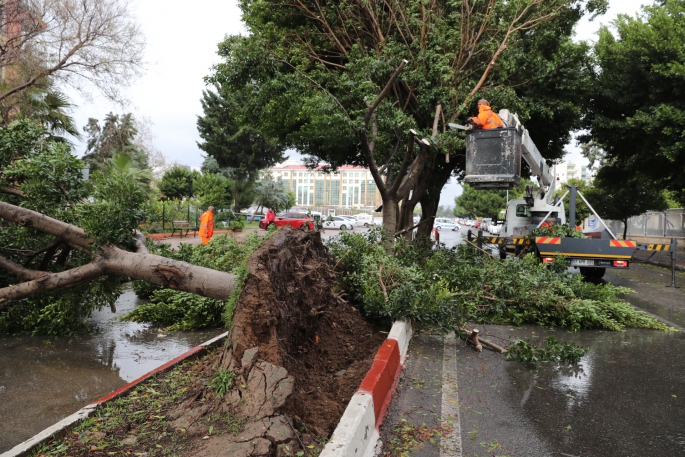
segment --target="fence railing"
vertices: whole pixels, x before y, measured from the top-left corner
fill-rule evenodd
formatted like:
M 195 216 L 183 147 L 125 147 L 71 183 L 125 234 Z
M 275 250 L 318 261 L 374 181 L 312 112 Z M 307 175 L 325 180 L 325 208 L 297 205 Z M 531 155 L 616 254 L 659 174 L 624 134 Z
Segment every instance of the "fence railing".
M 671 237 L 685 237 L 685 210 L 681 208 L 677 208 L 661 212 L 650 212 L 628 219 L 628 223 L 627 236 L 653 236 L 670 238 Z M 605 220 L 606 225 L 616 234 L 619 235 L 623 233 L 624 225 L 622 221 Z

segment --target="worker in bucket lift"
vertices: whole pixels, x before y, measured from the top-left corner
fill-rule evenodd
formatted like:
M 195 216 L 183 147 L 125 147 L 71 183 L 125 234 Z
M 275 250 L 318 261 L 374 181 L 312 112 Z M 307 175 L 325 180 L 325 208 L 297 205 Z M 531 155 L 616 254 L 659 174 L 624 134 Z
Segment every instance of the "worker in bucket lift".
M 488 101 L 484 99 L 480 99 L 478 102 L 479 115 L 475 117 L 469 118 L 466 122 L 473 125 L 475 129 L 480 129 L 487 130 L 485 129 L 503 128 L 504 125 L 501 119 L 497 114 L 493 112 Z

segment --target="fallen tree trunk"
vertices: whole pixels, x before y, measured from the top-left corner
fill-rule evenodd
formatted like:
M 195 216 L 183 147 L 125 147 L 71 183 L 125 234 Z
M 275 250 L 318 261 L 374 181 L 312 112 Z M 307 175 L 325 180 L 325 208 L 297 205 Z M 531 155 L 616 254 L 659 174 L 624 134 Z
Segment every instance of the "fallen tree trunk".
M 0 311 L 10 306 L 12 301 L 49 291 L 81 284 L 105 275 L 122 276 L 143 280 L 168 288 L 192 293 L 215 299 L 226 299 L 237 288 L 236 275 L 150 254 L 139 241 L 137 253 L 127 251 L 112 245 L 106 244 L 99 247 L 90 263 L 65 271 L 53 273 L 27 269 L 7 259 L 0 258 L 0 267 L 17 276 L 21 283 L 0 289 Z M 5 203 L 0 201 L 0 217 L 6 221 L 14 223 L 56 236 L 72 247 L 90 252 L 90 241 L 81 228 L 49 217 L 37 212 Z

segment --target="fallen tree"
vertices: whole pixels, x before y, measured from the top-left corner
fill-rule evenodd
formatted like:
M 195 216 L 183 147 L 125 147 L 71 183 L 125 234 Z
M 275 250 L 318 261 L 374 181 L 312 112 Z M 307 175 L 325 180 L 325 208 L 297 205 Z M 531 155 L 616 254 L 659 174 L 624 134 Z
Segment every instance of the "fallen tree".
M 147 215 L 153 195 L 149 186 L 150 172 L 134 168 L 130 159 L 122 156 L 107 160 L 102 168 L 84 180 L 83 162 L 73 155 L 69 145 L 55 141 L 45 128 L 29 120 L 22 120 L 0 128 L 0 333 L 30 332 L 55 335 L 72 333 L 79 329 L 93 310 L 107 306 L 112 307 L 122 291 L 122 285 L 131 278 L 138 279 L 167 288 L 225 301 L 237 287 L 237 280 L 230 268 L 211 269 L 211 265 L 193 265 L 185 259 L 172 259 L 151 254 L 146 248 L 144 238 L 134 230 Z
M 226 299 L 236 287 L 236 276 L 231 274 L 152 254 L 143 246 L 138 246 L 139 252 L 130 252 L 110 244 L 100 245 L 94 253 L 91 249 L 92 239 L 89 239 L 81 228 L 49 217 L 37 212 L 6 203 L 0 201 L 0 219 L 37 230 L 55 237 L 55 241 L 66 248 L 83 250 L 93 257 L 92 261 L 74 268 L 59 272 L 51 272 L 28 269 L 17 263 L 0 256 L 0 267 L 13 274 L 19 279 L 20 283 L 0 289 L 0 311 L 12 305 L 12 301 L 53 290 L 77 285 L 107 275 L 120 276 L 147 281 L 167 288 L 189 292 L 211 298 Z

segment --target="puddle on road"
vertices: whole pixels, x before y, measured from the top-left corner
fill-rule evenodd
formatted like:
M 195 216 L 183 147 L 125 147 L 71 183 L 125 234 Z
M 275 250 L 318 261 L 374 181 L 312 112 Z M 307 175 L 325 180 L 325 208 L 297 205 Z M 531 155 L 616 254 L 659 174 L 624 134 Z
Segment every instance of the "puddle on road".
M 618 456 L 667 455 L 685 455 L 685 432 L 682 426 L 685 421 L 685 360 L 685 334 L 630 329 L 625 332 L 593 331 L 568 332 L 561 330 L 550 332 L 537 327 L 534 334 L 526 327 L 514 330 L 515 338 L 531 338 L 543 345 L 543 338 L 550 335 L 565 342 L 572 341 L 590 350 L 577 366 L 563 366 L 547 363 L 535 369 L 518 363 L 508 364 L 506 371 L 510 381 L 505 396 L 513 407 L 519 408 L 528 424 L 532 424 L 538 437 L 560 453 L 577 456 L 614 455 Z
M 56 338 L 0 335 L 0 417 L 4 418 L 0 433 L 0 452 L 6 451 L 82 407 L 146 373 L 203 342 L 221 333 L 222 329 L 193 332 L 168 332 L 162 338 L 156 330 L 149 330 L 146 325 L 115 320 L 138 306 L 139 302 L 133 291 L 128 291 L 121 295 L 116 304 L 117 312 L 113 314 L 108 308 L 95 312 L 90 320 L 96 327 L 91 333 L 72 337 Z

